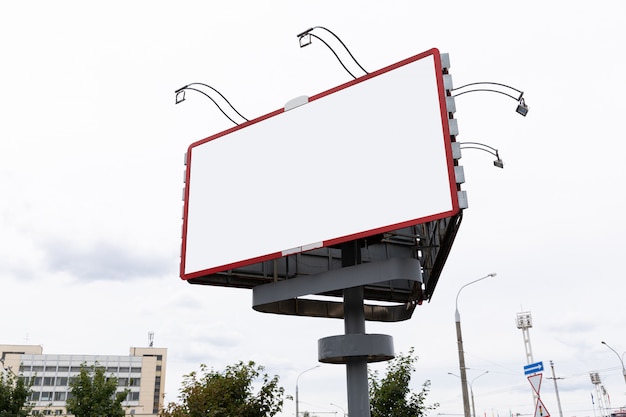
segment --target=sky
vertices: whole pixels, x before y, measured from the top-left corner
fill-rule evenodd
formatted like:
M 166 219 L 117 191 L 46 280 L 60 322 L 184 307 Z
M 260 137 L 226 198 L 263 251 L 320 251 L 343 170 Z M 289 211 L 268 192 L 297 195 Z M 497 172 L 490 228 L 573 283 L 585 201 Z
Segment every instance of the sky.
M 523 333 L 515 326 L 518 312 L 532 312 L 533 326 L 529 331 L 533 360 L 545 363 L 540 396 L 551 416 L 559 416 L 556 384 L 564 417 L 596 416 L 599 412 L 589 372 L 598 371 L 613 408 L 626 405 L 626 388 L 619 356 L 626 351 L 623 270 L 625 225 L 618 218 L 626 198 L 618 184 L 626 172 L 622 160 L 626 146 L 617 124 L 626 110 L 626 50 L 626 3 L 618 0 L 538 2 L 465 1 L 228 1 L 120 1 L 96 2 L 35 0 L 0 4 L 0 92 L 0 262 L 0 344 L 42 344 L 46 354 L 126 354 L 130 346 L 146 346 L 152 330 L 155 346 L 168 348 L 166 401 L 176 401 L 183 375 L 198 369 L 201 362 L 217 370 L 240 361 L 253 360 L 278 377 L 287 395 L 293 396 L 298 381 L 300 410 L 323 416 L 347 411 L 345 367 L 317 363 L 317 339 L 344 333 L 342 320 L 280 316 L 253 311 L 250 290 L 191 286 L 179 278 L 183 173 L 183 156 L 190 144 L 233 126 L 205 96 L 188 93 L 186 101 L 175 106 L 174 90 L 197 81 L 214 86 L 248 119 L 275 111 L 296 96 L 317 94 L 352 79 L 321 41 L 301 49 L 295 35 L 312 26 L 325 26 L 338 35 L 363 67 L 371 72 L 435 47 L 450 56 L 454 86 L 480 81 L 501 82 L 523 91 L 530 110 L 526 118 L 515 113 L 516 102 L 500 94 L 474 93 L 457 97 L 458 140 L 482 142 L 498 149 L 506 167 L 494 168 L 490 154 L 469 149 L 462 153 L 469 207 L 431 301 L 417 307 L 411 320 L 398 323 L 367 323 L 367 332 L 393 335 L 396 353 L 414 349 L 418 359 L 411 387 L 417 391 L 426 379 L 432 383 L 427 402 L 440 404 L 430 415 L 461 415 L 462 408 L 459 373 L 454 317 L 457 293 L 466 361 L 478 416 L 534 415 L 532 391 L 522 367 L 527 364 Z M 295 416 L 295 401 L 286 399 L 281 417 Z M 497 275 L 458 291 L 464 285 L 494 271 Z M 384 372 L 384 363 L 371 367 Z

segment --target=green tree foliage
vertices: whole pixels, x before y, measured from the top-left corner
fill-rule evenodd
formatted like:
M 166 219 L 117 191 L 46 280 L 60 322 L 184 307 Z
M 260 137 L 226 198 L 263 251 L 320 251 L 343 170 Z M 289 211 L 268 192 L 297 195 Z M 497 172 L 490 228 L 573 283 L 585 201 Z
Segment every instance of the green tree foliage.
M 418 359 L 412 347 L 406 355 L 400 354 L 388 363 L 385 377 L 381 379 L 376 371 L 369 374 L 369 387 L 371 411 L 371 417 L 408 417 L 425 416 L 427 412 L 436 409 L 440 404 L 425 405 L 427 396 L 430 390 L 430 380 L 424 382 L 420 392 L 411 392 L 409 386 L 411 375 L 415 369 L 414 365 Z
M 128 389 L 117 393 L 118 382 L 117 378 L 111 377 L 112 378 L 105 377 L 105 369 L 96 365 L 88 366 L 84 363 L 81 367 L 80 374 L 70 382 L 70 395 L 66 402 L 66 407 L 68 414 L 72 414 L 76 417 L 123 417 L 125 414 L 122 404 L 128 394 Z
M 161 417 L 267 417 L 275 415 L 282 410 L 284 389 L 278 385 L 278 375 L 271 378 L 263 372 L 264 368 L 251 361 L 247 363 L 240 362 L 235 365 L 228 366 L 223 372 L 217 372 L 203 364 L 200 367 L 200 373 L 193 372 L 184 376 L 179 398 L 180 403 L 170 403 L 161 413 Z M 258 387 L 258 392 L 254 392 L 254 386 Z
M 23 378 L 17 378 L 9 369 L 8 371 L 0 370 L 0 417 L 23 417 L 28 415 L 32 407 L 26 402 L 31 393 L 30 386 L 27 386 Z

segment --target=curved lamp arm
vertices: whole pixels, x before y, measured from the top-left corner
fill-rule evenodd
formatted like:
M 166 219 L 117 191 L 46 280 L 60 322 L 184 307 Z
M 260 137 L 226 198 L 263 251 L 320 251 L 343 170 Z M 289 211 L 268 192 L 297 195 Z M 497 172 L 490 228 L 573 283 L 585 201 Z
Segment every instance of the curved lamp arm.
M 492 92 L 501 94 L 511 98 L 519 103 L 515 111 L 522 116 L 526 116 L 529 110 L 529 106 L 525 102 L 524 97 L 523 99 L 524 92 L 520 90 L 505 84 L 494 82 L 475 82 L 467 84 L 452 89 L 449 91 L 456 91 L 468 87 L 472 87 L 470 89 L 453 94 L 452 97 L 456 97 L 471 92 Z M 491 88 L 478 87 L 476 88 L 473 86 L 484 86 L 498 86 L 506 88 L 520 94 L 517 97 L 505 92 Z
M 318 36 L 310 32 L 316 29 L 320 29 L 324 30 L 332 35 L 336 39 L 337 39 L 342 46 L 348 53 L 351 58 L 359 67 L 365 74 L 369 74 L 369 72 L 365 70 L 352 54 L 344 43 L 335 33 L 328 29 L 324 27 L 320 26 L 314 26 L 298 34 L 297 36 L 301 48 L 307 46 L 311 44 L 311 37 L 315 38 L 319 40 L 327 46 L 335 56 L 345 70 L 355 79 L 357 78 L 348 69 L 339 57 L 335 51 L 328 43 Z
M 211 100 L 215 104 L 225 117 L 226 117 L 232 122 L 237 125 L 240 125 L 228 115 L 216 101 L 213 97 L 205 92 L 195 87 L 196 86 L 201 86 L 205 87 L 218 94 L 228 105 L 239 116 L 246 121 L 250 121 L 240 113 L 239 113 L 229 101 L 217 90 L 209 85 L 202 83 L 195 82 L 184 86 L 175 91 L 175 104 L 178 104 L 185 100 L 185 91 L 190 90 L 198 92 L 202 94 Z

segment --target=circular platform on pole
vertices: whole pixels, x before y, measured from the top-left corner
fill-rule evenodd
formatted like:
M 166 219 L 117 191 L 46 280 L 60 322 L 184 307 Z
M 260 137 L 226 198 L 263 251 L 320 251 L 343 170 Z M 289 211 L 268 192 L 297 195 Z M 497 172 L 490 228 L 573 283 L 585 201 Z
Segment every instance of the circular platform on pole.
M 393 339 L 392 336 L 380 334 L 347 334 L 323 338 L 318 340 L 318 360 L 323 363 L 340 364 L 346 364 L 349 358 L 362 357 L 367 357 L 367 363 L 385 361 L 395 358 Z

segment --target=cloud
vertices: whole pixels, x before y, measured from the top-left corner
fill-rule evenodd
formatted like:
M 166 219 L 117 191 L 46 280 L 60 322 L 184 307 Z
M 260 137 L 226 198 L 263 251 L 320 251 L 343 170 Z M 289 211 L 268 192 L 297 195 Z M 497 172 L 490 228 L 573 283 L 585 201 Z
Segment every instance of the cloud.
M 170 273 L 175 267 L 175 261 L 156 256 L 147 256 L 136 252 L 131 249 L 107 242 L 98 242 L 85 246 L 78 247 L 68 242 L 54 241 L 47 244 L 45 250 L 48 266 L 51 271 L 66 273 L 81 280 L 96 281 L 100 280 L 111 281 L 125 281 Z

